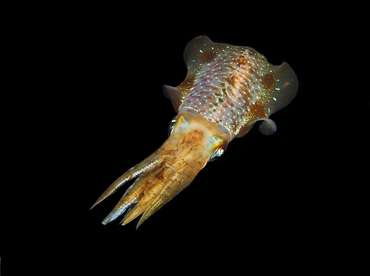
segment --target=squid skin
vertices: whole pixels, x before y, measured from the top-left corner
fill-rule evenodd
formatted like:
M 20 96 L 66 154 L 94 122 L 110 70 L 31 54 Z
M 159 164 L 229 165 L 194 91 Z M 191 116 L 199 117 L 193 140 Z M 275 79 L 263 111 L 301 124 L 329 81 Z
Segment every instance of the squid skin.
M 141 215 L 137 227 L 191 183 L 201 169 L 210 161 L 223 154 L 229 142 L 236 138 L 244 136 L 257 121 L 263 121 L 259 128 L 262 133 L 268 135 L 273 134 L 276 130 L 276 126 L 269 116 L 284 107 L 292 101 L 298 91 L 298 80 L 292 68 L 285 62 L 279 66 L 270 65 L 265 57 L 250 47 L 215 43 L 205 36 L 199 36 L 190 41 L 184 52 L 184 57 L 188 70 L 185 80 L 178 87 L 164 86 L 164 93 L 171 101 L 178 114 L 170 127 L 170 133 L 169 137 L 160 148 L 144 160 L 130 169 L 109 186 L 93 205 L 92 208 L 112 194 L 125 183 L 130 180 L 136 178 L 134 182 L 126 191 L 121 199 L 102 223 L 107 224 L 125 213 L 121 224 L 125 225 Z

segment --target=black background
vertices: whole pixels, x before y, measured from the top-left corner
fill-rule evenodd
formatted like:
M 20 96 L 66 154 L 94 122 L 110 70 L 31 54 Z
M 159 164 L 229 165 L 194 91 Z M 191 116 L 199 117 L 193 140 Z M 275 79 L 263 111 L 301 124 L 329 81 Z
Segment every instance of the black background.
M 53 7 L 19 25 L 21 46 L 27 72 L 37 75 L 28 86 L 38 91 L 25 97 L 42 104 L 24 117 L 25 127 L 31 125 L 21 144 L 31 152 L 20 160 L 31 172 L 19 198 L 15 197 L 22 209 L 16 219 L 9 210 L 12 220 L 1 229 L 10 229 L 9 243 L 4 243 L 2 265 L 5 271 L 27 271 L 92 275 L 106 275 L 179 272 L 265 275 L 271 273 L 302 275 L 330 275 L 334 270 L 355 267 L 348 261 L 354 245 L 362 247 L 364 243 L 361 235 L 365 224 L 360 216 L 366 205 L 362 191 L 369 179 L 364 178 L 368 165 L 367 155 L 369 100 L 367 23 L 364 3 L 354 1 L 344 4 L 323 7 L 318 4 L 274 5 L 267 4 L 260 6 L 231 2 L 200 4 L 181 3 L 172 7 L 145 4 L 112 6 L 94 5 Z M 299 78 L 299 91 L 292 104 L 270 117 L 276 122 L 278 130 L 273 136 L 265 137 L 254 128 L 244 137 L 233 141 L 222 158 L 209 164 L 198 175 L 191 185 L 136 230 L 136 220 L 123 228 L 116 221 L 104 227 L 101 222 L 124 193 L 125 187 L 90 211 L 90 207 L 100 195 L 117 177 L 155 151 L 167 138 L 167 124 L 176 114 L 170 102 L 162 93 L 162 84 L 177 86 L 187 75 L 182 55 L 187 42 L 199 35 L 208 35 L 212 41 L 253 47 L 273 64 L 289 63 Z

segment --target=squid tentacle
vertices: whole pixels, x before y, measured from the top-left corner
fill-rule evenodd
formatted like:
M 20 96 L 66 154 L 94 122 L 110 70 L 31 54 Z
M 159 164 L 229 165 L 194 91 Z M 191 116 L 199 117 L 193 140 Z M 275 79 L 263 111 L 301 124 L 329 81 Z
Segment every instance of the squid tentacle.
M 137 177 L 143 173 L 145 173 L 149 171 L 157 164 L 158 160 L 156 159 L 155 159 L 157 151 L 154 153 L 146 159 L 138 164 L 127 171 L 113 182 L 96 201 L 92 206 L 90 210 L 105 199 L 114 193 L 123 185 L 127 182 Z

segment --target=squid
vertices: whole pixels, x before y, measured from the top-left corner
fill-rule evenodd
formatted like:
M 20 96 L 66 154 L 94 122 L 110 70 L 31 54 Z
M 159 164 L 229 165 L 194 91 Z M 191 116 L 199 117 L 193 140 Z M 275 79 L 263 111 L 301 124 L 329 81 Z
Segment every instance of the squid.
M 287 105 L 295 98 L 298 88 L 297 76 L 289 65 L 285 61 L 279 66 L 271 65 L 264 56 L 252 48 L 212 42 L 207 36 L 199 36 L 190 41 L 184 50 L 184 59 L 188 70 L 185 80 L 176 87 L 164 85 L 163 90 L 166 97 L 170 99 L 178 115 L 169 123 L 169 136 L 162 146 L 147 158 L 130 169 L 111 184 L 92 206 L 92 208 L 114 193 L 127 182 L 136 178 L 132 185 L 128 188 L 113 210 L 101 221 L 104 225 L 116 219 L 125 212 L 121 225 L 126 225 L 141 215 L 136 228 L 190 184 L 199 172 L 207 163 L 216 159 L 224 153 L 228 145 L 233 139 L 242 137 L 260 120 L 259 127 L 260 132 L 266 135 L 272 135 L 276 130 L 276 124 L 268 117 Z

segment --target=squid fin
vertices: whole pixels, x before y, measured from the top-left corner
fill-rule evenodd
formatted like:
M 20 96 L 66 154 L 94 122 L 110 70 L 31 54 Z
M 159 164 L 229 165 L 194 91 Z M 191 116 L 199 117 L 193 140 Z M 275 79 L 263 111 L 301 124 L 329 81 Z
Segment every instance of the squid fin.
M 265 75 L 262 81 L 261 86 L 263 90 L 263 94 L 267 95 L 264 101 L 259 105 L 264 107 L 263 112 L 257 113 L 241 128 L 237 136 L 239 138 L 244 136 L 252 127 L 257 121 L 263 121 L 259 128 L 260 132 L 265 135 L 272 135 L 277 129 L 275 122 L 268 117 L 283 108 L 289 104 L 293 100 L 297 93 L 298 87 L 298 80 L 292 68 L 284 61 L 280 66 L 269 65 L 270 71 L 271 73 Z
M 184 59 L 185 63 L 188 68 L 188 73 L 193 74 L 195 69 L 197 69 L 197 66 L 202 66 L 206 63 L 212 61 L 217 55 L 216 51 L 220 44 L 213 43 L 207 36 L 198 36 L 190 41 L 187 45 L 184 51 Z
M 215 43 L 210 40 L 207 36 L 199 36 L 190 41 L 187 45 L 184 51 L 184 60 L 188 70 L 187 75 L 185 79 L 181 84 L 176 87 L 173 87 L 165 85 L 163 88 L 165 96 L 170 99 L 175 110 L 177 111 L 183 100 L 189 90 L 193 86 L 196 76 L 197 71 L 201 68 L 206 64 L 212 61 L 216 57 L 218 52 L 228 46 L 225 44 Z
M 268 116 L 278 111 L 286 106 L 293 100 L 297 93 L 298 87 L 298 80 L 296 75 L 293 70 L 288 63 L 284 62 L 279 66 L 270 65 L 270 68 L 272 68 L 272 73 L 274 81 L 274 85 L 269 89 L 268 94 L 269 94 L 268 101 L 266 104 L 266 109 Z
M 164 85 L 163 88 L 163 92 L 166 97 L 170 99 L 173 106 L 176 112 L 177 112 L 178 109 L 182 101 L 182 91 L 177 87 L 173 87 L 168 85 Z
M 270 135 L 274 134 L 277 128 L 275 122 L 273 120 L 269 119 L 265 119 L 261 124 L 259 127 L 259 131 L 263 134 L 266 135 Z

